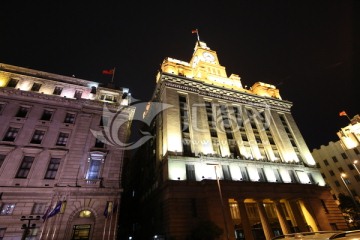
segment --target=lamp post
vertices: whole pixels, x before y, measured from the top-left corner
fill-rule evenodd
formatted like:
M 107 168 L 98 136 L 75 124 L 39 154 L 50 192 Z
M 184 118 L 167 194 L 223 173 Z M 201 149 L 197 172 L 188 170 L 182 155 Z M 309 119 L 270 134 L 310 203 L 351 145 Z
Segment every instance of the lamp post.
M 360 171 L 359 170 L 357 167 L 358 160 L 354 160 L 353 163 L 353 165 L 359 175 L 360 175 Z
M 227 239 L 228 240 L 229 240 L 229 234 L 228 230 L 227 223 L 225 215 L 225 210 L 222 194 L 221 187 L 219 179 L 217 172 L 217 168 L 219 167 L 219 164 L 213 164 L 207 163 L 207 165 L 212 165 L 214 166 L 215 174 L 217 182 L 218 189 L 221 203 L 223 217 L 225 228 Z
M 31 221 L 35 221 L 40 220 L 40 216 L 36 216 L 35 218 L 31 215 L 27 217 L 26 216 L 22 216 L 20 220 L 23 221 L 27 221 L 27 224 L 23 224 L 21 228 L 22 229 L 24 229 L 24 232 L 22 236 L 21 240 L 25 240 L 29 233 L 30 233 L 30 229 L 32 229 L 36 228 L 36 224 L 35 223 L 31 224 Z
M 354 204 L 356 212 L 356 214 L 357 216 L 360 212 L 359 206 L 358 205 L 352 193 L 348 187 L 344 179 L 345 176 L 346 178 L 346 174 L 345 173 L 341 173 L 340 176 L 350 196 Z

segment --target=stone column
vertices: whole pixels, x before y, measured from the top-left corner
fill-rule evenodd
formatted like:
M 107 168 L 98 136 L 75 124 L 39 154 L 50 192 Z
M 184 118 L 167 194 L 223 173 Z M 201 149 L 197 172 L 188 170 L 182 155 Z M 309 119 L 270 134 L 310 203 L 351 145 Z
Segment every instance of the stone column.
M 292 214 L 295 219 L 297 226 L 300 232 L 305 232 L 309 231 L 308 226 L 307 228 L 307 223 L 306 223 L 302 213 L 298 206 L 297 201 L 298 200 L 289 200 L 289 205 L 290 203 L 291 210 L 293 214 Z
M 244 230 L 245 239 L 248 240 L 255 240 L 253 235 L 252 232 L 252 228 L 249 221 L 247 213 L 245 204 L 243 199 L 238 199 L 238 203 L 240 214 L 242 226 L 243 232 Z
M 267 216 L 265 208 L 264 208 L 262 200 L 256 200 L 260 217 L 261 222 L 262 226 L 266 239 L 271 239 L 274 237 L 274 233 L 273 232 Z
M 276 208 L 277 216 L 279 220 L 279 221 L 283 234 L 287 234 L 291 233 L 291 231 L 287 221 L 286 222 L 286 217 L 281 205 L 280 201 L 278 200 L 274 200 L 275 208 Z

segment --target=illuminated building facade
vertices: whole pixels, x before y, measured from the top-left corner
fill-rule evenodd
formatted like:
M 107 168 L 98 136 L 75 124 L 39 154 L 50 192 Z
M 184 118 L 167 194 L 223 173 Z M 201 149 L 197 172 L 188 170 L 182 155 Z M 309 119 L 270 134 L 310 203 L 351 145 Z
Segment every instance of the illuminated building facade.
M 338 229 L 347 229 L 346 223 L 321 175 L 309 150 L 291 114 L 292 103 L 281 98 L 279 91 L 275 86 L 260 82 L 255 83 L 251 88 L 243 86 L 238 75 L 232 74 L 228 77 L 224 66 L 221 66 L 216 52 L 208 47 L 205 42 L 197 41 L 190 63 L 171 58 L 165 58 L 156 79 L 157 83 L 152 99 L 143 115 L 146 120 L 156 115 L 149 129 L 154 137 L 138 154 L 133 163 L 138 172 L 134 173 L 134 188 L 133 196 L 139 200 L 137 224 L 138 231 L 131 233 L 143 240 L 151 235 L 158 237 L 165 236 L 169 239 L 185 240 L 191 237 L 200 222 L 210 220 L 224 231 L 219 239 L 269 239 L 276 235 L 299 231 L 312 231 Z M 140 174 L 144 180 L 135 182 Z
M 360 172 L 359 174 L 360 166 L 360 148 L 358 147 L 353 148 L 345 150 L 342 145 L 340 140 L 336 142 L 329 142 L 327 146 L 322 145 L 319 149 L 313 149 L 312 154 L 324 178 L 326 183 L 330 186 L 335 198 L 341 193 L 346 195 L 350 195 L 341 177 L 344 179 L 348 187 L 352 194 L 356 199 L 360 200 Z
M 115 112 L 121 109 L 116 118 L 124 121 L 122 128 L 117 129 L 117 138 L 125 142 L 129 133 L 129 126 L 135 110 L 129 106 L 130 92 L 125 88 L 119 90 L 108 87 L 102 87 L 99 83 L 0 63 L 0 212 L 0 239 L 55 239 L 114 239 L 119 221 L 117 212 L 120 201 L 122 164 L 125 151 L 113 145 L 104 143 L 106 138 L 101 134 L 110 124 L 113 116 L 107 111 L 103 111 L 104 106 Z M 27 233 L 21 225 L 27 222 L 21 221 L 22 217 L 33 218 Z M 22 235 L 26 232 L 27 236 Z
M 319 149 L 313 149 L 312 154 L 321 173 L 327 184 L 332 190 L 334 198 L 338 198 L 340 193 L 349 196 L 355 200 L 360 202 L 360 147 L 359 143 L 360 137 L 360 115 L 356 115 L 350 120 L 350 124 L 337 132 L 340 141 L 330 142 L 326 146 L 322 145 Z M 349 224 L 352 224 L 350 219 Z

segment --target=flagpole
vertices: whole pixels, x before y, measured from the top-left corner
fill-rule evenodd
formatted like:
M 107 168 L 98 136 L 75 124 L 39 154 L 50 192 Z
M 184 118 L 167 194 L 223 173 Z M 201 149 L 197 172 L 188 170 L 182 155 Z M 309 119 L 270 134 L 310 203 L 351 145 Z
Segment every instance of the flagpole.
M 43 235 L 44 231 L 46 231 L 47 223 L 47 215 L 44 220 L 44 222 L 42 226 L 41 234 L 40 235 L 39 240 L 41 240 Z M 50 209 L 53 204 L 54 198 L 56 196 L 56 192 L 51 198 L 51 201 L 47 211 L 45 212 L 46 216 L 50 210 L 49 207 Z
M 113 71 L 112 78 L 111 82 L 113 83 L 115 71 L 117 69 L 114 67 Z
M 118 220 L 119 211 L 120 207 L 119 209 L 120 202 L 119 204 L 119 199 L 117 199 L 116 202 L 117 205 L 115 206 L 117 206 L 115 220 L 115 224 L 114 231 L 113 240 L 117 240 L 115 239 L 116 237 L 116 233 L 118 222 L 117 224 Z
M 196 31 L 198 42 L 200 42 L 199 33 L 198 29 L 196 29 Z
M 108 217 L 109 216 L 105 216 L 106 220 L 105 221 L 103 232 L 103 238 L 102 239 L 104 240 L 105 236 L 106 228 Z M 107 200 L 106 204 L 106 208 L 108 208 L 108 204 L 109 204 Z

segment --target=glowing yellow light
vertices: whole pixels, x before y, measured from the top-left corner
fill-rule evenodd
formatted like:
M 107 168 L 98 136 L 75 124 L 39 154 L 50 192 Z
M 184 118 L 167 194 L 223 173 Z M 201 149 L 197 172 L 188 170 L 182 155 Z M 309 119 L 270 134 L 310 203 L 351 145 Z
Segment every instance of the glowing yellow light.
M 91 211 L 87 210 L 84 210 L 80 212 L 79 217 L 83 218 L 87 218 L 91 217 Z

